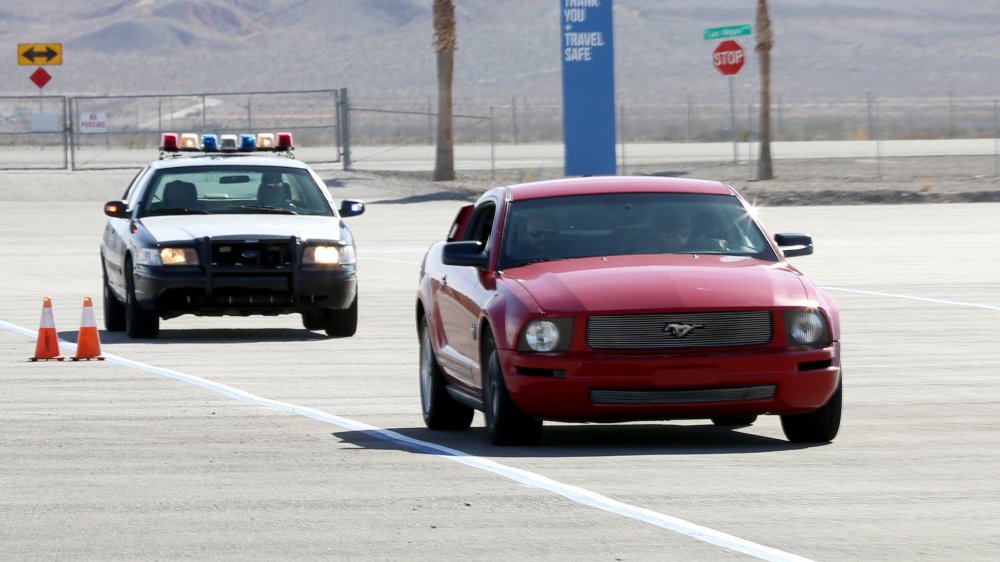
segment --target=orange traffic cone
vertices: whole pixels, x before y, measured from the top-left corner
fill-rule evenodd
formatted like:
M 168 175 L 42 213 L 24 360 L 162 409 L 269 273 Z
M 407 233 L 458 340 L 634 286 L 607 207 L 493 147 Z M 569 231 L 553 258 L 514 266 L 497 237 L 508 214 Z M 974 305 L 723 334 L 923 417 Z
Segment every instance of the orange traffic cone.
M 106 359 L 101 355 L 100 346 L 100 340 L 91 298 L 86 296 L 84 300 L 80 326 L 77 341 L 77 353 L 71 358 L 74 362 L 83 359 L 88 360 L 93 359 L 102 360 Z
M 58 336 L 55 328 L 51 300 L 49 297 L 44 297 L 43 306 L 37 340 L 36 347 L 35 356 L 30 358 L 30 361 L 47 360 L 56 360 L 61 361 L 65 358 L 59 354 L 59 347 Z

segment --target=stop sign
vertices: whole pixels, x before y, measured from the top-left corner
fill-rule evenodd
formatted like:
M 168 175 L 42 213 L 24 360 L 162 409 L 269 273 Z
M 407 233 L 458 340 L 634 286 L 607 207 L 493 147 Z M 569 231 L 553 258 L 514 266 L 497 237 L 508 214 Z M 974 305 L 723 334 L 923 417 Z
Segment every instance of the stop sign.
M 737 41 L 733 40 L 725 40 L 720 43 L 713 52 L 713 65 L 722 75 L 733 75 L 737 74 L 744 64 L 745 58 L 743 49 Z

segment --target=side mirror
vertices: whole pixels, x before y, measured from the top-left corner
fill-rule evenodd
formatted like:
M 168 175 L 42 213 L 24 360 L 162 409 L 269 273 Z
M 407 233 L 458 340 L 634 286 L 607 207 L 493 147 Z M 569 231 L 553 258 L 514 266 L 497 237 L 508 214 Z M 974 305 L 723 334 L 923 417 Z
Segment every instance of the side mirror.
M 485 252 L 483 244 L 477 241 L 460 241 L 458 242 L 450 242 L 445 244 L 442 251 L 442 261 L 445 265 L 456 266 L 470 266 L 482 269 L 486 268 L 489 263 L 489 257 Z
M 355 200 L 348 200 L 346 199 L 341 202 L 339 213 L 342 217 L 350 217 L 363 214 L 365 210 L 365 206 L 363 202 Z
M 814 249 L 812 239 L 810 235 L 801 233 L 781 233 L 774 236 L 775 241 L 779 246 L 785 257 L 794 257 L 798 256 L 811 255 Z
M 127 208 L 127 204 L 123 201 L 111 201 L 104 204 L 104 214 L 112 218 L 121 218 L 123 219 L 128 217 Z

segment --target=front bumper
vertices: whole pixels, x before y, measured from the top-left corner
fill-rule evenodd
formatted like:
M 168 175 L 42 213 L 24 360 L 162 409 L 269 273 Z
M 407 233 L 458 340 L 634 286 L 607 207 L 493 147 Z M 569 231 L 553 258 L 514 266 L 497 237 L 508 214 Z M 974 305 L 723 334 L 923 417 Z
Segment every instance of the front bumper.
M 840 380 L 839 341 L 817 350 L 767 350 L 718 354 L 686 354 L 668 355 L 580 352 L 536 354 L 507 350 L 500 351 L 507 386 L 513 400 L 528 414 L 551 420 L 596 422 L 704 418 L 728 415 L 791 414 L 813 411 L 825 404 L 833 394 Z
M 209 316 L 236 315 L 272 315 L 313 311 L 321 309 L 347 309 L 357 296 L 357 281 L 356 266 L 348 266 L 275 269 L 263 271 L 221 271 L 207 272 L 199 267 L 138 266 L 134 274 L 136 298 L 140 307 L 147 310 L 154 310 L 164 319 L 186 314 Z

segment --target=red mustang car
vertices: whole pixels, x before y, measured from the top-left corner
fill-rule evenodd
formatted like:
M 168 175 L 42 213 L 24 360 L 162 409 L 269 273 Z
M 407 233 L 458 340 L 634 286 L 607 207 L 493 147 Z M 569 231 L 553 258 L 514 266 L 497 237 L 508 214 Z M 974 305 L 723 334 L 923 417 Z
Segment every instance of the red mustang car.
M 534 445 L 541 437 L 543 420 L 607 422 L 704 418 L 720 426 L 747 426 L 764 414 L 779 415 L 785 435 L 792 442 L 829 442 L 839 431 L 842 404 L 839 313 L 836 303 L 785 259 L 812 253 L 812 238 L 804 234 L 767 234 L 744 199 L 731 187 L 720 182 L 656 177 L 593 177 L 544 181 L 491 189 L 458 213 L 446 240 L 430 246 L 421 268 L 416 311 L 420 348 L 420 387 L 424 421 L 430 429 L 467 429 L 476 409 L 484 412 L 489 440 L 496 445 Z

